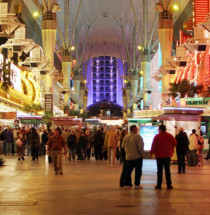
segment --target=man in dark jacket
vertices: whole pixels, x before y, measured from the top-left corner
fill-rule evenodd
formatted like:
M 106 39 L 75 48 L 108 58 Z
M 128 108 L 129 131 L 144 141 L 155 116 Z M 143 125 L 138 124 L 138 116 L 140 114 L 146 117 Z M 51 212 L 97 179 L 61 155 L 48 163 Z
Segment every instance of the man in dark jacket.
M 12 145 L 14 140 L 13 139 L 13 134 L 11 129 L 8 125 L 8 128 L 4 135 L 5 143 L 6 154 L 10 155 L 11 152 L 12 154 Z
M 75 160 L 76 148 L 76 138 L 75 133 L 72 129 L 71 133 L 68 138 L 67 142 L 69 150 L 69 159 L 71 162 L 71 157 L 74 161 Z
M 92 140 L 95 151 L 95 158 L 96 160 L 100 159 L 101 160 L 103 159 L 102 150 L 103 145 L 104 141 L 103 134 L 101 131 L 101 129 L 99 129 L 93 137 Z
M 44 156 L 46 153 L 46 146 L 49 138 L 48 137 L 48 131 L 49 130 L 45 129 L 41 137 L 41 142 L 42 144 L 44 149 L 43 154 Z
M 80 160 L 82 160 L 86 159 L 86 151 L 87 143 L 87 139 L 85 135 L 84 131 L 82 131 L 80 136 L 79 143 L 80 150 L 81 154 L 79 155 L 78 155 Z
M 166 179 L 167 183 L 167 189 L 173 189 L 172 183 L 171 179 L 170 166 L 171 157 L 173 156 L 174 148 L 176 145 L 177 144 L 175 139 L 170 133 L 166 132 L 166 126 L 164 125 L 160 125 L 159 128 L 159 134 L 158 134 L 154 137 L 150 153 L 150 155 L 151 157 L 154 153 L 156 157 L 158 174 L 157 184 L 155 187 L 155 189 L 161 189 L 162 181 L 163 170 L 163 166 L 164 166 Z
M 179 130 L 179 134 L 177 134 L 175 138 L 177 142 L 176 150 L 178 162 L 178 174 L 182 174 L 181 173 L 182 170 L 184 174 L 185 172 L 185 156 L 187 152 L 189 149 L 189 140 L 186 133 L 182 127 L 180 127 Z
M 38 156 L 40 145 L 40 137 L 35 128 L 33 127 L 31 130 L 31 131 L 28 138 L 29 138 L 29 141 L 31 145 L 31 151 L 32 157 L 32 161 L 35 161 L 36 158 L 38 162 Z

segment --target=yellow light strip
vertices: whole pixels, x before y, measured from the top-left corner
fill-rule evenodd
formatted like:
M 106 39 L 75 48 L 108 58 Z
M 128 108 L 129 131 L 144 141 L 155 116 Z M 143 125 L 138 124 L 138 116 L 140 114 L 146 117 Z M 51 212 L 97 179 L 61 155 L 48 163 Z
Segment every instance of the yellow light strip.
M 1 82 L 0 85 L 0 101 L 4 102 L 11 105 L 15 105 L 16 107 L 23 108 L 23 105 L 26 104 L 31 104 L 31 101 L 28 96 L 16 90 L 11 87 L 9 87 L 9 91 L 7 92 L 5 92 L 5 91 L 1 89 Z
M 27 91 L 27 95 L 32 102 L 33 94 L 33 89 L 30 82 L 26 79 L 27 72 L 26 71 L 22 71 L 21 74 L 21 78 L 22 80 L 25 84 Z
M 23 108 L 23 105 L 21 105 L 17 103 L 10 100 L 3 98 L 5 97 L 0 96 L 0 100 L 3 101 L 7 102 L 5 103 L 10 103 L 22 108 Z
M 35 104 L 39 104 L 41 99 L 40 87 L 38 83 L 35 81 L 33 77 L 35 75 L 31 72 L 29 73 L 28 74 L 28 80 L 31 81 L 32 85 L 33 84 L 35 99 L 34 97 L 34 102 Z

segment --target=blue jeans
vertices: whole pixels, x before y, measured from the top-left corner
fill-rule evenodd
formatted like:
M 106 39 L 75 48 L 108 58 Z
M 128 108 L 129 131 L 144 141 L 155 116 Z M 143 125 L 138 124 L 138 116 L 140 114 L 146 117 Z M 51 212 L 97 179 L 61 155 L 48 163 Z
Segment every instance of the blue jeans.
M 170 165 L 171 158 L 169 157 L 165 158 L 158 158 L 156 159 L 157 163 L 157 186 L 161 186 L 162 184 L 163 170 L 163 166 L 165 170 L 166 183 L 168 187 L 169 186 L 172 184 L 171 180 Z
M 132 186 L 132 184 L 131 175 L 134 168 L 135 168 L 135 186 L 139 186 L 140 185 L 140 181 L 142 173 L 142 170 L 143 158 L 141 158 L 143 157 L 139 158 L 135 160 L 126 160 L 126 164 L 125 177 L 125 186 Z

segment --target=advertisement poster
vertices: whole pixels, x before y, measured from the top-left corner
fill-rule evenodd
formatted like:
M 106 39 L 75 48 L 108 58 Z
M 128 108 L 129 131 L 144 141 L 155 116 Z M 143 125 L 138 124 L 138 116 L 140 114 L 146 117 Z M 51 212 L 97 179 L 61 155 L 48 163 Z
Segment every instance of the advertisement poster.
M 154 137 L 158 132 L 158 126 L 144 126 L 140 127 L 140 135 L 142 136 L 144 143 L 144 150 L 146 151 L 150 151 L 152 143 Z
M 49 111 L 52 112 L 53 112 L 53 94 L 45 94 L 45 112 Z

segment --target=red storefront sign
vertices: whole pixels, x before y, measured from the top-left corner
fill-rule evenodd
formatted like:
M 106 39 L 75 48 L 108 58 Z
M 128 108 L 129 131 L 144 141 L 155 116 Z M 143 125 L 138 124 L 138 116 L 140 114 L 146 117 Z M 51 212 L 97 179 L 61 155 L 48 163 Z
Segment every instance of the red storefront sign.
M 0 112 L 0 119 L 16 119 L 17 115 L 17 113 L 15 112 Z
M 195 26 L 197 26 L 197 24 L 203 22 L 206 16 L 208 15 L 209 11 L 209 0 L 194 0 L 194 5 L 195 21 Z

